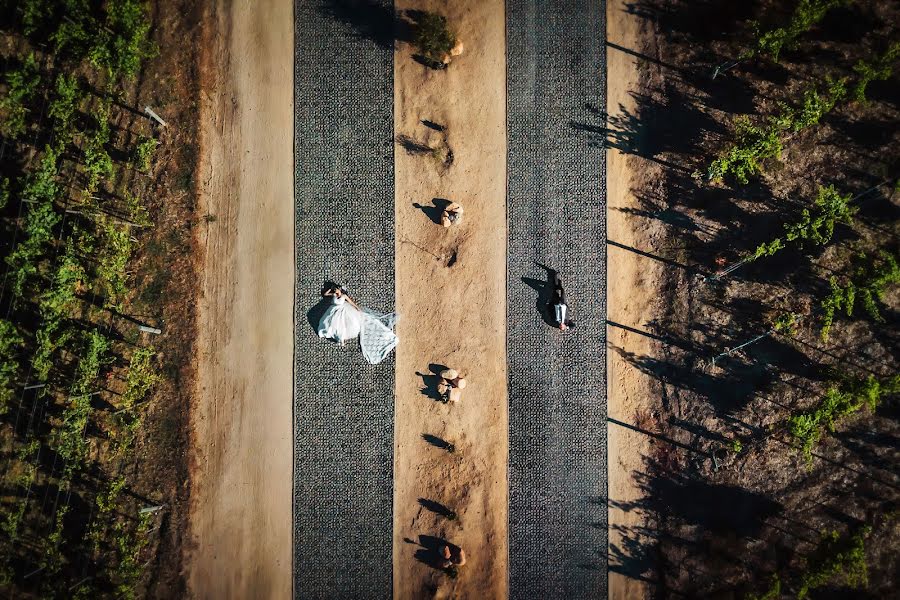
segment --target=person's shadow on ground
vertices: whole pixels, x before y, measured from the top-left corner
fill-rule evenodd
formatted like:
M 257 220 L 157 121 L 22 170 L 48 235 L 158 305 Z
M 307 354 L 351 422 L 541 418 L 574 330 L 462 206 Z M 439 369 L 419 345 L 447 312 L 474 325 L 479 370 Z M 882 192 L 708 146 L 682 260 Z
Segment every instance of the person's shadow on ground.
M 307 319 L 311 327 L 314 331 L 318 332 L 318 327 L 322 317 L 332 302 L 330 297 L 323 296 L 307 313 Z M 323 283 L 322 294 L 329 289 L 337 288 L 339 285 L 332 281 L 327 280 Z
M 419 390 L 423 395 L 436 401 L 441 401 L 442 399 L 438 388 L 442 380 L 440 373 L 448 368 L 444 365 L 433 363 L 429 365 L 429 373 L 422 373 L 417 371 L 415 375 L 422 377 L 423 383 L 423 387 Z
M 540 263 L 534 263 L 539 267 L 545 270 L 545 280 L 526 277 L 521 277 L 521 281 L 536 291 L 538 295 L 536 299 L 536 310 L 546 324 L 556 328 L 555 316 L 551 314 L 550 305 L 553 296 L 555 270 Z
M 440 198 L 432 198 L 432 206 L 428 206 L 417 203 L 413 203 L 413 207 L 420 209 L 434 224 L 442 224 L 441 218 L 445 208 L 451 204 L 451 200 Z
M 443 572 L 452 577 L 456 576 L 457 572 L 454 567 L 447 568 L 443 567 L 446 561 L 441 552 L 444 546 L 453 546 L 448 541 L 442 538 L 428 535 L 419 535 L 419 541 L 417 542 L 409 538 L 403 538 L 406 543 L 413 544 L 421 547 L 414 552 L 416 560 L 432 568 Z

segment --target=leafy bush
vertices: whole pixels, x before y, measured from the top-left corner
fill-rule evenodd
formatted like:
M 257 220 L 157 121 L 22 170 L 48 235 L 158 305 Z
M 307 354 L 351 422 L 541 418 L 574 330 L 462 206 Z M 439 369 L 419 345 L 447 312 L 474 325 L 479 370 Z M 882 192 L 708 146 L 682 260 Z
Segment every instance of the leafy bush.
M 782 130 L 777 123 L 770 119 L 769 123 L 761 127 L 753 124 L 749 117 L 742 116 L 735 119 L 735 141 L 725 153 L 711 163 L 707 171 L 709 181 L 721 181 L 727 176 L 733 177 L 742 184 L 748 183 L 749 177 L 761 171 L 760 161 L 769 158 L 780 158 L 782 150 L 782 143 L 780 137 Z
M 135 148 L 134 155 L 134 162 L 138 169 L 145 172 L 149 170 L 151 161 L 158 144 L 158 140 L 152 137 L 142 136 Z
M 707 178 L 711 181 L 720 181 L 728 177 L 732 177 L 742 184 L 748 183 L 749 176 L 758 174 L 761 170 L 760 161 L 771 158 L 780 158 L 783 147 L 782 136 L 788 132 L 798 132 L 819 122 L 822 117 L 836 106 L 846 95 L 846 79 L 835 80 L 827 76 L 824 83 L 824 91 L 820 92 L 816 86 L 802 91 L 802 102 L 795 108 L 784 102 L 779 104 L 779 112 L 768 117 L 762 125 L 755 125 L 746 114 L 736 118 L 734 122 L 735 140 L 724 153 L 711 162 L 707 170 Z
M 859 102 L 866 102 L 866 90 L 869 84 L 873 81 L 880 81 L 889 79 L 893 71 L 893 65 L 900 57 L 900 42 L 893 42 L 883 55 L 875 58 L 872 62 L 868 62 L 861 60 L 856 63 L 854 70 L 858 77 L 853 87 L 851 95 L 853 99 Z
M 873 256 L 861 255 L 859 265 L 845 284 L 839 285 L 837 277 L 833 276 L 829 280 L 831 292 L 820 304 L 823 311 L 821 337 L 823 341 L 827 341 L 836 312 L 842 310 L 851 318 L 857 305 L 857 299 L 861 300 L 866 313 L 877 322 L 884 322 L 877 303 L 881 298 L 887 286 L 900 282 L 900 268 L 895 257 L 884 251 L 879 251 Z
M 449 29 L 446 17 L 435 13 L 425 12 L 417 21 L 415 29 L 415 44 L 422 55 L 429 60 L 436 62 L 442 62 L 443 58 L 452 50 L 456 43 L 456 35 Z
M 782 117 L 789 125 L 790 130 L 796 133 L 806 128 L 819 123 L 822 117 L 833 109 L 838 102 L 845 98 L 847 94 L 846 86 L 847 78 L 835 79 L 826 76 L 825 85 L 825 90 L 822 94 L 815 88 L 806 89 L 803 93 L 803 101 L 798 109 L 794 109 L 785 104 L 781 103 Z
M 793 47 L 800 36 L 809 30 L 825 16 L 830 9 L 847 4 L 852 0 L 800 0 L 797 5 L 787 25 L 769 30 L 764 33 L 757 33 L 757 46 L 743 54 L 741 58 L 749 58 L 755 55 L 770 55 L 773 61 L 778 62 L 782 50 Z
M 832 239 L 835 223 L 851 224 L 856 209 L 850 206 L 851 194 L 842 195 L 832 186 L 820 186 L 813 206 L 814 214 L 807 209 L 803 209 L 800 220 L 786 225 L 784 238 L 779 237 L 771 241 L 759 245 L 749 257 L 750 261 L 766 256 L 770 256 L 787 247 L 788 243 L 796 242 L 802 246 L 804 242 L 809 241 L 816 245 L 825 245 Z
M 138 0 L 108 0 L 106 20 L 103 28 L 98 28 L 95 42 L 89 53 L 89 60 L 96 68 L 105 70 L 110 78 L 120 77 L 133 78 L 137 72 L 143 59 L 153 56 L 157 52 L 149 37 L 150 28 L 145 2 Z
M 7 88 L 6 95 L 0 98 L 0 131 L 5 137 L 16 138 L 25 131 L 28 109 L 27 105 L 33 99 L 41 82 L 39 66 L 33 54 L 29 54 L 25 59 L 21 67 L 6 74 L 6 80 Z
M 9 403 L 14 397 L 19 374 L 19 364 L 15 357 L 24 341 L 14 325 L 6 320 L 0 319 L 0 416 L 7 412 Z
M 824 586 L 837 577 L 842 576 L 844 585 L 854 588 L 865 587 L 868 583 L 868 572 L 865 551 L 865 540 L 871 531 L 871 527 L 865 526 L 855 533 L 843 538 L 835 531 L 825 533 L 807 563 L 807 568 L 803 576 L 796 596 L 798 600 L 805 600 L 809 595 L 810 590 Z
M 106 222 L 102 227 L 102 245 L 98 259 L 97 274 L 106 295 L 106 306 L 120 308 L 127 291 L 127 265 L 133 250 L 130 233 L 127 229 L 118 227 L 111 222 Z
M 94 116 L 97 124 L 91 135 L 87 136 L 83 148 L 83 156 L 84 168 L 87 178 L 85 193 L 86 198 L 92 195 L 98 188 L 100 181 L 111 176 L 114 168 L 111 158 L 106 150 L 106 146 L 109 142 L 110 137 L 109 122 L 109 104 L 103 103 L 96 110 Z
M 821 402 L 808 411 L 792 416 L 788 423 L 789 430 L 804 457 L 809 464 L 812 460 L 812 449 L 816 446 L 825 430 L 833 431 L 836 424 L 865 407 L 874 412 L 883 397 L 900 392 L 900 375 L 878 381 L 872 374 L 865 378 L 849 379 L 828 388 Z
M 58 139 L 60 144 L 68 143 L 71 139 L 74 125 L 73 120 L 80 98 L 80 91 L 76 77 L 63 74 L 59 74 L 56 79 L 54 97 L 49 106 L 48 113 L 54 124 L 54 132 Z

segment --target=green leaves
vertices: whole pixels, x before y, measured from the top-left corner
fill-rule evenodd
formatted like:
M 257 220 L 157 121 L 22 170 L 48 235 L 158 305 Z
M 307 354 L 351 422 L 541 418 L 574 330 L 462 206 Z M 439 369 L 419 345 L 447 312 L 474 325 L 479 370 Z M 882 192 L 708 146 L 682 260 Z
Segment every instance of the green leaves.
M 44 582 L 33 589 L 48 597 L 96 597 L 119 587 L 122 597 L 132 595 L 145 563 L 138 554 L 147 542 L 150 516 L 141 517 L 140 524 L 123 516 L 136 510 L 136 501 L 120 494 L 126 482 L 120 475 L 131 462 L 126 452 L 141 422 L 141 406 L 158 380 L 155 350 L 134 347 L 133 323 L 117 316 L 129 312 L 129 262 L 135 250 L 137 226 L 149 225 L 146 177 L 113 177 L 123 162 L 149 172 L 159 142 L 150 135 L 141 135 L 144 122 L 122 119 L 119 106 L 129 102 L 134 92 L 122 89 L 122 80 L 139 74 L 144 58 L 154 53 L 146 2 L 134 0 L 19 0 L 9 20 L 6 71 L 0 77 L 0 134 L 14 149 L 0 182 L 0 208 L 4 209 L 6 231 L 16 230 L 16 236 L 3 246 L 9 274 L 0 329 L 0 414 L 11 405 L 24 411 L 10 449 L 5 487 L 12 494 L 0 518 L 4 551 L 19 538 L 30 537 L 25 551 L 0 552 L 0 584 L 22 591 L 22 569 L 41 568 Z M 41 485 L 58 488 L 67 499 L 48 513 L 25 492 L 39 479 Z M 69 491 L 84 502 L 97 504 L 93 522 L 74 528 L 67 510 Z M 74 572 L 75 559 L 93 575 L 89 582 Z M 103 477 L 80 478 L 78 472 L 95 466 Z M 140 136 L 135 147 L 122 147 L 133 131 Z M 56 453 L 49 463 L 40 459 L 46 448 Z M 30 146 L 32 139 L 51 142 L 44 148 Z M 93 483 L 105 479 L 111 482 L 98 489 Z
M 152 137 L 146 136 L 142 136 L 135 148 L 134 155 L 134 161 L 137 168 L 144 172 L 149 171 L 152 158 L 158 144 L 158 140 Z
M 900 57 L 900 42 L 893 42 L 883 54 L 874 58 L 870 63 L 862 60 L 857 62 L 854 68 L 858 78 L 852 89 L 851 95 L 854 100 L 862 103 L 866 102 L 866 90 L 869 84 L 873 81 L 881 81 L 889 79 L 893 71 L 893 65 Z
M 814 214 L 807 209 L 802 210 L 800 220 L 786 225 L 784 238 L 776 238 L 769 242 L 760 244 L 748 258 L 751 261 L 764 257 L 771 256 L 783 249 L 790 243 L 797 243 L 802 247 L 805 242 L 811 242 L 815 245 L 825 245 L 833 238 L 835 222 L 850 225 L 856 209 L 849 204 L 852 198 L 850 194 L 841 195 L 834 186 L 820 186 L 814 204 Z
M 800 0 L 789 21 L 785 26 L 775 28 L 763 33 L 757 33 L 757 42 L 756 47 L 744 54 L 744 58 L 749 58 L 755 55 L 769 55 L 773 61 L 778 62 L 782 50 L 793 47 L 800 36 L 809 30 L 825 16 L 830 9 L 847 4 L 852 0 Z
M 838 277 L 832 276 L 829 281 L 831 292 L 820 304 L 823 312 L 821 336 L 823 341 L 827 341 L 837 311 L 844 311 L 848 317 L 853 317 L 857 303 L 857 298 L 861 301 L 867 314 L 877 322 L 883 322 L 878 305 L 886 288 L 890 285 L 900 282 L 900 267 L 895 256 L 880 250 L 873 256 L 860 255 L 859 263 L 850 278 L 843 284 L 838 284 Z
M 60 220 L 60 216 L 55 210 L 53 204 L 58 192 L 56 181 L 57 173 L 56 167 L 57 153 L 51 148 L 47 147 L 36 171 L 29 177 L 25 187 L 21 193 L 27 204 L 27 211 L 25 215 L 24 238 L 6 258 L 6 262 L 12 270 L 12 291 L 15 298 L 21 297 L 29 280 L 38 273 L 38 260 L 44 256 L 47 246 L 53 238 L 53 229 Z
M 422 56 L 436 63 L 441 63 L 443 58 L 448 55 L 456 43 L 456 35 L 448 28 L 447 19 L 443 15 L 427 12 L 422 15 L 415 25 L 415 44 Z
M 847 95 L 846 78 L 834 80 L 828 76 L 821 87 L 810 87 L 802 92 L 802 101 L 796 108 L 784 102 L 779 104 L 779 112 L 770 116 L 760 125 L 755 125 L 747 115 L 737 117 L 734 122 L 734 141 L 723 154 L 713 160 L 707 169 L 707 177 L 709 181 L 721 181 L 728 177 L 732 178 L 743 184 L 748 183 L 749 177 L 761 173 L 761 161 L 767 159 L 780 159 L 783 148 L 782 136 L 789 132 L 796 133 L 817 123 Z
M 900 392 L 900 375 L 884 379 L 877 379 L 873 374 L 865 378 L 848 379 L 829 387 L 821 401 L 810 410 L 796 414 L 788 420 L 788 430 L 808 464 L 812 462 L 812 450 L 818 443 L 824 431 L 834 432 L 835 425 L 864 407 L 868 407 L 870 411 L 875 411 L 883 397 Z
M 89 60 L 96 68 L 105 70 L 110 78 L 121 77 L 130 79 L 135 76 L 143 59 L 153 56 L 156 50 L 149 38 L 150 24 L 146 17 L 146 6 L 144 2 L 136 0 L 110 0 L 107 4 L 106 20 L 102 27 L 96 27 L 96 40 L 89 52 Z
M 17 357 L 24 341 L 14 324 L 0 318 L 0 415 L 6 414 L 9 404 L 14 398 L 20 370 L 20 366 Z
M 798 600 L 803 600 L 808 597 L 811 590 L 824 586 L 840 575 L 845 586 L 853 588 L 863 587 L 868 584 L 868 572 L 865 551 L 865 539 L 871 532 L 871 528 L 865 525 L 852 535 L 841 537 L 835 530 L 823 534 L 817 547 L 807 561 L 807 568 L 802 577 L 796 596 Z
M 767 124 L 760 126 L 754 125 L 748 116 L 741 116 L 734 120 L 735 141 L 728 150 L 710 164 L 707 170 L 707 178 L 711 181 L 720 181 L 730 176 L 743 184 L 748 183 L 750 176 L 758 174 L 761 170 L 760 161 L 769 158 L 780 158 L 782 150 L 781 134 L 784 128 L 774 119 L 770 118 Z
M 76 77 L 60 73 L 57 77 L 54 90 L 54 98 L 51 102 L 48 109 L 48 116 L 52 119 L 56 136 L 59 144 L 67 144 L 71 140 L 74 126 L 73 119 L 76 110 L 81 99 L 81 94 Z
M 110 139 L 109 120 L 109 104 L 103 103 L 96 110 L 94 115 L 96 122 L 96 126 L 91 135 L 87 135 L 83 148 L 83 165 L 87 178 L 87 182 L 84 196 L 88 197 L 96 191 L 101 180 L 110 177 L 113 172 L 113 163 L 106 149 Z
M 27 55 L 21 67 L 17 69 L 6 73 L 6 80 L 7 88 L 6 95 L 0 98 L 0 133 L 11 138 L 17 138 L 26 130 L 26 117 L 29 110 L 28 105 L 37 93 L 41 80 L 39 67 L 33 53 Z
M 128 230 L 117 226 L 112 222 L 108 221 L 102 225 L 102 246 L 98 260 L 97 273 L 106 296 L 106 305 L 110 307 L 121 308 L 126 292 L 127 276 L 126 269 L 133 250 L 130 234 Z
M 815 88 L 809 88 L 803 91 L 803 99 L 801 105 L 795 109 L 782 102 L 780 117 L 786 128 L 795 133 L 813 125 L 818 124 L 822 117 L 833 109 L 839 101 L 843 100 L 847 95 L 846 78 L 834 79 L 826 77 L 824 88 L 821 92 Z

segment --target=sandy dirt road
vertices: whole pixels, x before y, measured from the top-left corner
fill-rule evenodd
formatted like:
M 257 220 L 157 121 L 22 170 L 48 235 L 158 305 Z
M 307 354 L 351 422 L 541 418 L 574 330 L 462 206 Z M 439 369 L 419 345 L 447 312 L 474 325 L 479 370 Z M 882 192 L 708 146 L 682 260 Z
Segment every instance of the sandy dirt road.
M 401 44 L 395 56 L 395 131 L 439 150 L 433 155 L 395 150 L 396 248 L 396 288 L 399 343 L 396 360 L 394 539 L 394 598 L 502 598 L 507 596 L 507 422 L 505 306 L 506 240 L 505 185 L 506 172 L 504 3 L 499 0 L 398 0 L 394 8 L 438 11 L 446 16 L 465 46 L 465 53 L 443 71 L 429 70 L 413 60 L 410 45 Z M 459 404 L 441 404 L 420 391 L 432 380 L 432 363 L 458 369 L 469 381 Z M 427 564 L 437 537 L 463 547 L 468 561 L 455 580 Z M 445 229 L 431 220 L 436 213 L 432 199 L 449 199 L 464 205 L 463 224 Z M 422 434 L 432 435 L 456 445 L 453 454 L 426 442 Z M 452 520 L 427 507 L 437 502 L 458 515 Z M 424 119 L 447 128 L 442 133 L 423 125 Z M 447 160 L 448 145 L 453 163 Z
M 200 309 L 197 405 L 192 410 L 194 456 L 190 541 L 185 562 L 190 591 L 195 598 L 289 598 L 291 593 L 292 338 L 293 324 L 293 6 L 291 0 L 213 2 L 205 21 L 200 175 L 202 209 L 209 215 L 201 245 L 206 248 L 206 272 Z
M 644 494 L 634 478 L 644 471 L 644 458 L 650 451 L 650 437 L 628 428 L 653 419 L 645 409 L 651 391 L 649 377 L 628 363 L 621 353 L 650 354 L 651 339 L 639 333 L 655 313 L 654 301 L 662 273 L 661 264 L 625 248 L 650 249 L 660 234 L 658 222 L 637 217 L 628 210 L 642 208 L 632 192 L 647 163 L 642 159 L 618 149 L 609 149 L 607 155 L 608 239 L 612 242 L 608 246 L 608 358 L 609 546 L 609 599 L 614 600 L 633 600 L 647 597 L 648 589 L 645 580 L 653 557 L 644 554 L 653 541 L 646 538 L 645 516 L 638 507 Z M 626 0 L 608 0 L 607 8 L 608 30 L 608 86 L 607 109 L 610 127 L 615 130 L 617 118 L 634 113 L 634 100 L 630 93 L 640 89 L 639 60 L 621 48 L 640 53 L 646 32 L 639 17 L 626 11 Z

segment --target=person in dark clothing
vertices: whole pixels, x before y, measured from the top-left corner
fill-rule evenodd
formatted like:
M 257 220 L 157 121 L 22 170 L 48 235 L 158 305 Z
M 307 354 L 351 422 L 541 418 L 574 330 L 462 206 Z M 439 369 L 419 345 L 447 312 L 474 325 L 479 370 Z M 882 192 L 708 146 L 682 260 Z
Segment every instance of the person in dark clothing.
M 565 331 L 575 326 L 575 322 L 568 318 L 568 306 L 563 286 L 558 272 L 554 270 L 549 270 L 548 275 L 552 274 L 553 290 L 550 300 L 550 308 L 551 314 L 560 330 Z

